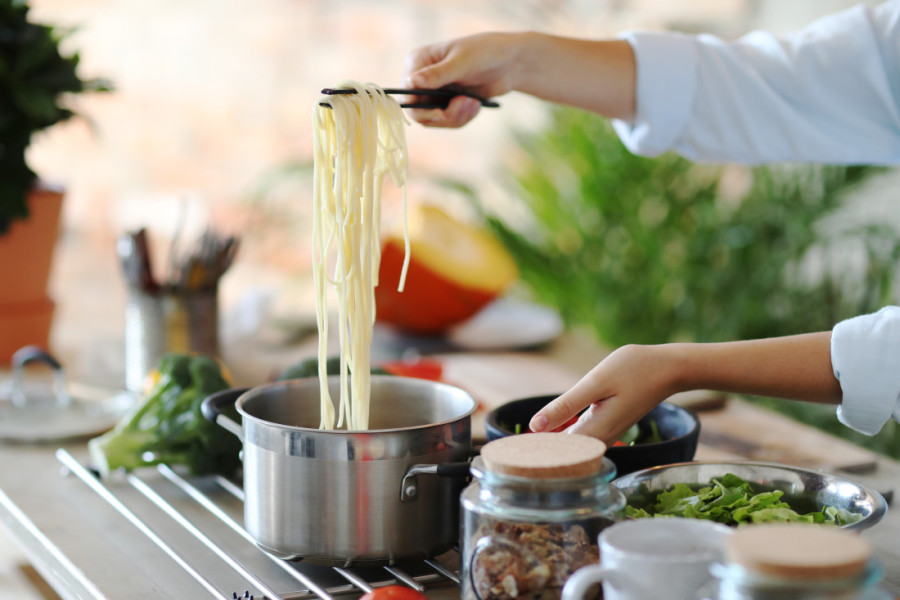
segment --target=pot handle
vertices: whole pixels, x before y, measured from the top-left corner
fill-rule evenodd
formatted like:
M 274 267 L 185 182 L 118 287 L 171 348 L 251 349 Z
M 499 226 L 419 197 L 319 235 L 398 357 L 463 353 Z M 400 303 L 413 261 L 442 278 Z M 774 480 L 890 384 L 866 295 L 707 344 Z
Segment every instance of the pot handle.
M 217 392 L 204 399 L 201 405 L 201 412 L 206 419 L 220 426 L 235 435 L 242 440 L 242 429 L 240 425 L 222 413 L 222 407 L 234 405 L 238 398 L 250 388 L 234 388 Z
M 436 475 L 443 477 L 467 477 L 469 473 L 470 462 L 448 462 L 450 463 L 426 464 L 418 464 L 411 466 L 404 476 L 401 485 L 401 489 L 400 502 L 410 502 L 416 500 L 418 496 L 418 482 L 417 475 L 424 474 Z

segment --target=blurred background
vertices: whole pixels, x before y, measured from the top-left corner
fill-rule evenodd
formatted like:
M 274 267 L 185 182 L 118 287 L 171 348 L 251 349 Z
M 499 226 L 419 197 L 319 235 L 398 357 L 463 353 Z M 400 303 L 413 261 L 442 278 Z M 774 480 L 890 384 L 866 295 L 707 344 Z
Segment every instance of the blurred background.
M 709 31 L 731 38 L 758 27 L 785 32 L 852 2 L 847 1 L 685 0 L 678 2 L 655 0 L 528 0 L 513 2 L 437 2 L 425 0 L 364 1 L 259 0 L 253 3 L 224 0 L 173 1 L 113 0 L 32 0 L 31 20 L 74 29 L 63 48 L 81 53 L 81 76 L 109 78 L 116 90 L 78 98 L 77 110 L 86 118 L 69 120 L 40 135 L 30 149 L 29 162 L 43 179 L 66 186 L 63 231 L 54 262 L 50 291 L 57 303 L 51 346 L 82 377 L 121 377 L 121 345 L 125 289 L 113 246 L 122 231 L 146 226 L 159 263 L 177 228 L 186 240 L 208 225 L 241 234 L 240 256 L 220 285 L 221 307 L 231 339 L 266 326 L 269 321 L 308 317 L 311 308 L 309 256 L 311 178 L 306 170 L 311 159 L 311 111 L 321 89 L 348 78 L 388 85 L 399 85 L 407 52 L 422 44 L 481 31 L 534 29 L 586 37 L 610 36 L 628 28 Z M 547 106 L 515 94 L 503 98 L 501 110 L 484 111 L 471 126 L 455 131 L 408 127 L 412 202 L 427 198 L 464 211 L 466 203 L 432 182 L 445 176 L 473 187 L 486 204 L 509 201 L 509 189 L 499 180 L 498 167 L 511 152 L 513 130 L 539 131 L 551 123 Z M 397 196 L 388 188 L 386 212 L 393 211 Z

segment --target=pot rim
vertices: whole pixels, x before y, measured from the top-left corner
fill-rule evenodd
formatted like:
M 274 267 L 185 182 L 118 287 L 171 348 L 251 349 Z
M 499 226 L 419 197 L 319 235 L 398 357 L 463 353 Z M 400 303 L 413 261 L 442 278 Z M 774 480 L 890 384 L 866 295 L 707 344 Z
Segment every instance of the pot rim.
M 333 435 L 344 436 L 348 434 L 359 435 L 370 435 L 395 433 L 421 430 L 453 424 L 465 419 L 469 419 L 479 408 L 479 403 L 470 393 L 460 387 L 442 382 L 411 377 L 388 375 L 371 375 L 371 381 L 405 381 L 424 388 L 445 388 L 468 399 L 471 405 L 467 410 L 451 418 L 431 423 L 403 427 L 383 429 L 350 430 L 346 429 L 323 429 L 284 424 L 264 419 L 249 413 L 243 408 L 243 404 L 268 390 L 284 387 L 296 387 L 300 381 L 306 383 L 310 380 L 314 380 L 314 384 L 318 387 L 318 377 L 313 377 L 272 382 L 252 387 L 241 393 L 235 402 L 235 407 L 243 419 L 250 420 L 262 426 L 311 435 Z M 328 377 L 329 382 L 340 380 L 340 375 L 333 375 Z

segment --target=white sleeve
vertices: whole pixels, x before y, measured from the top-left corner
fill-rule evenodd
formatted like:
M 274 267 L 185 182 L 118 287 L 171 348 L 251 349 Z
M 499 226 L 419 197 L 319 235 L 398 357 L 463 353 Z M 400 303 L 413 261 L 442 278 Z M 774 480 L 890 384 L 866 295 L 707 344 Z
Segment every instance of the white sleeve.
M 833 371 L 842 388 L 843 399 L 837 413 L 840 421 L 849 427 L 869 435 L 875 435 L 891 417 L 900 420 L 900 306 L 888 306 L 875 313 L 856 317 L 840 322 L 832 329 L 831 356 Z
M 614 121 L 614 127 L 627 148 L 633 153 L 650 156 L 673 150 L 694 161 L 727 161 L 754 164 L 779 161 L 804 161 L 841 164 L 900 164 L 900 0 L 890 0 L 873 8 L 862 5 L 822 18 L 794 34 L 780 38 L 758 30 L 730 43 L 709 35 L 692 36 L 674 33 L 624 33 L 636 56 L 636 114 L 633 122 Z

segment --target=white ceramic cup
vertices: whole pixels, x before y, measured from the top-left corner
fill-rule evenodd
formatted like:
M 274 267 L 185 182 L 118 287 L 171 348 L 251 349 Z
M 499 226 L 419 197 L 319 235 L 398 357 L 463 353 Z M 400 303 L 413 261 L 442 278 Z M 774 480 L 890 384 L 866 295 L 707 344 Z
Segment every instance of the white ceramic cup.
M 728 526 L 709 521 L 675 518 L 653 518 L 620 522 L 604 530 L 599 536 L 600 564 L 582 567 L 567 580 L 562 593 L 562 600 L 583 600 L 591 587 L 602 582 L 604 600 L 696 600 L 700 589 L 710 577 L 710 566 L 721 560 L 725 538 L 733 531 Z

